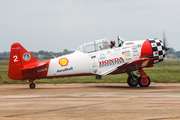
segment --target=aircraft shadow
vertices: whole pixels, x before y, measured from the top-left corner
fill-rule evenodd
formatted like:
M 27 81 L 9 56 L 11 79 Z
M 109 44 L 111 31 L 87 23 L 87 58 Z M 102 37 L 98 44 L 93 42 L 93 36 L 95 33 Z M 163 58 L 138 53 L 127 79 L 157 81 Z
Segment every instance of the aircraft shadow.
M 127 85 L 128 86 L 124 86 L 110 85 L 95 85 L 97 86 L 92 86 L 90 87 L 103 88 L 115 88 L 128 89 L 162 89 L 164 88 L 160 86 L 156 86 L 142 87 L 139 86 L 135 87 L 130 87 Z

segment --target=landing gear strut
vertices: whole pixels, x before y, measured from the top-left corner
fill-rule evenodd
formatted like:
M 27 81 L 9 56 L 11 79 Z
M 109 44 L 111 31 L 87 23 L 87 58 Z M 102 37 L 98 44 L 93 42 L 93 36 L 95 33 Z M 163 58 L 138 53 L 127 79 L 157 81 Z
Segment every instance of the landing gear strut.
M 139 72 L 141 76 L 139 78 L 139 86 L 142 87 L 148 87 L 150 85 L 151 81 L 147 74 L 141 69 L 139 69 Z
M 35 80 L 29 80 L 29 82 L 31 82 L 29 85 L 30 88 L 33 89 L 35 88 L 35 84 L 32 82 Z

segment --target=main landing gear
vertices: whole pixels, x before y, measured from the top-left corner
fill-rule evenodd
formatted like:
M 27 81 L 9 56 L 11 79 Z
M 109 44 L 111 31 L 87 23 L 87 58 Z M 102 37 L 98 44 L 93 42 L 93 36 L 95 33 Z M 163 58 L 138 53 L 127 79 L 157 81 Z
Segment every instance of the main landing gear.
M 32 82 L 35 80 L 29 80 L 29 82 L 31 82 L 29 85 L 30 88 L 33 89 L 35 88 L 35 84 Z
M 138 85 L 141 87 L 148 87 L 150 85 L 151 81 L 147 74 L 141 69 L 139 69 L 139 72 L 141 76 L 138 78 L 138 76 L 134 75 L 133 72 L 128 73 L 129 77 L 128 76 L 127 82 L 130 87 L 136 87 Z

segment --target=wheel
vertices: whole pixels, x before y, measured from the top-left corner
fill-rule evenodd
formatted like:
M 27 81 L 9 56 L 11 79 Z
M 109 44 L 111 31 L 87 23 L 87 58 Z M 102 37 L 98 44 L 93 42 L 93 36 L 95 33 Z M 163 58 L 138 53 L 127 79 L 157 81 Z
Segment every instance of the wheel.
M 101 79 L 103 77 L 100 75 L 96 75 L 96 79 Z
M 35 84 L 34 83 L 30 83 L 29 86 L 32 90 L 33 89 L 35 88 Z
M 136 87 L 138 84 L 138 77 L 135 75 L 132 76 L 134 77 L 130 76 L 128 77 L 127 82 L 130 87 Z
M 150 85 L 151 81 L 149 77 L 145 78 L 139 77 L 139 86 L 142 87 L 148 87 Z

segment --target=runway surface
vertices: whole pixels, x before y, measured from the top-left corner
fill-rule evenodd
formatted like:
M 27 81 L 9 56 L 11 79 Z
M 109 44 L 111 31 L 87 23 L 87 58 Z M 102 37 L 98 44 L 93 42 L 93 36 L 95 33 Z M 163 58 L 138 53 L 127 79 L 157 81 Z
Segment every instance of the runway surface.
M 161 84 L 153 83 L 147 88 L 142 88 L 138 87 L 134 88 L 130 88 L 127 84 L 55 84 L 36 84 L 36 89 L 29 89 L 28 84 L 0 85 L 0 120 L 65 120 L 127 120 L 175 120 L 180 119 L 180 83 L 170 84 L 171 83 Z

